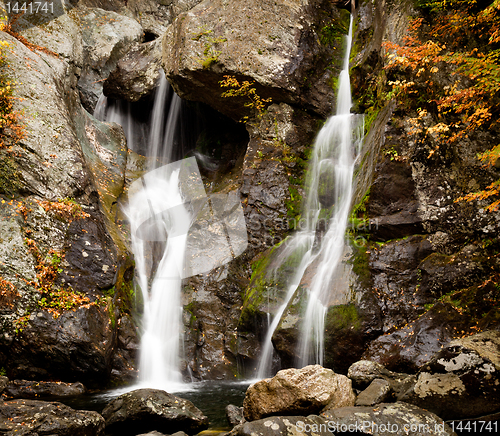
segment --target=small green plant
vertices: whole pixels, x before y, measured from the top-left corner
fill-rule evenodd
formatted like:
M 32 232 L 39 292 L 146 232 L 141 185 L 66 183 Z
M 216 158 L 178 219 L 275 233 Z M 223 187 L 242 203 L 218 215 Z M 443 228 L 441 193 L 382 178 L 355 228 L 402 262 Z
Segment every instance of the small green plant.
M 192 40 L 197 41 L 203 40 L 204 44 L 203 59 L 199 60 L 202 65 L 204 69 L 208 69 L 213 64 L 218 62 L 220 54 L 223 52 L 215 48 L 228 40 L 226 38 L 209 36 L 214 32 L 210 29 L 202 28 L 201 31 L 196 34 L 192 37 Z

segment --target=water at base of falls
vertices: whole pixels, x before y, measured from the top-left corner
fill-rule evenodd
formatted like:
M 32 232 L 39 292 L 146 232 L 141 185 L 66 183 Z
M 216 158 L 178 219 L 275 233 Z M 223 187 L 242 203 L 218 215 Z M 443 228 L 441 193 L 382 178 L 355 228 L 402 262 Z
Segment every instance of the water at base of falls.
M 342 259 L 345 247 L 345 236 L 352 197 L 352 190 L 354 166 L 363 138 L 363 117 L 349 113 L 352 105 L 349 74 L 349 58 L 352 40 L 353 19 L 351 14 L 349 33 L 346 38 L 346 51 L 344 56 L 343 67 L 339 77 L 339 86 L 336 115 L 330 117 L 317 136 L 307 177 L 306 198 L 302 211 L 303 223 L 300 230 L 289 239 L 280 254 L 279 264 L 283 264 L 287 259 L 300 253 L 301 259 L 287 285 L 287 292 L 283 303 L 278 310 L 267 332 L 257 372 L 257 378 L 261 379 L 271 375 L 273 351 L 272 337 L 286 309 L 294 296 L 307 269 L 312 267 L 316 270 L 307 293 L 307 303 L 300 334 L 297 368 L 314 363 L 323 364 L 323 348 L 324 322 L 328 304 L 330 291 L 335 278 L 335 274 Z M 322 214 L 326 210 L 331 213 L 326 232 L 318 243 L 316 233 L 316 228 Z

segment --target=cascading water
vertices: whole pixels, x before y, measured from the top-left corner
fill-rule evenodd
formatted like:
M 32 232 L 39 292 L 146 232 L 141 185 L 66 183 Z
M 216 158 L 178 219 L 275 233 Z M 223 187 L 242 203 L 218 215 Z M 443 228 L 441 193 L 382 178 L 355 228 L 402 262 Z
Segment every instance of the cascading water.
M 186 248 L 187 234 L 192 221 L 192 210 L 185 206 L 182 185 L 189 176 L 188 164 L 183 161 L 170 164 L 176 128 L 179 120 L 181 99 L 173 92 L 162 71 L 150 118 L 146 154 L 150 159 L 147 173 L 140 179 L 132 184 L 129 191 L 129 203 L 125 211 L 131 226 L 131 244 L 136 266 L 136 282 L 142 293 L 144 304 L 143 331 L 141 339 L 139 369 L 140 385 L 174 391 L 182 390 L 182 379 L 180 370 L 181 310 L 180 292 L 184 266 L 183 261 Z M 130 113 L 130 103 L 116 102 L 109 104 L 103 96 L 98 103 L 94 115 L 102 121 L 117 122 L 123 126 L 129 149 L 140 148 L 136 143 L 137 138 L 145 137 L 145 131 Z M 167 103 L 170 103 L 166 122 Z
M 295 294 L 307 268 L 315 268 L 315 274 L 308 291 L 307 302 L 299 343 L 299 359 L 296 366 L 301 367 L 311 363 L 323 364 L 323 345 L 324 323 L 331 286 L 345 248 L 345 236 L 352 197 L 352 190 L 355 156 L 359 150 L 363 137 L 363 130 L 362 116 L 350 114 L 350 109 L 352 105 L 349 74 L 349 59 L 352 41 L 353 18 L 351 14 L 349 30 L 346 40 L 346 49 L 339 79 L 339 86 L 336 115 L 332 116 L 318 134 L 308 175 L 306 199 L 302 212 L 301 229 L 287 241 L 278 261 L 279 265 L 293 255 L 300 254 L 301 260 L 288 284 L 287 293 L 270 326 L 263 344 L 263 350 L 257 373 L 259 379 L 270 375 L 273 347 L 271 340 L 284 312 Z M 317 226 L 325 209 L 331 210 L 331 217 L 328 221 L 328 229 L 318 244 L 316 237 Z

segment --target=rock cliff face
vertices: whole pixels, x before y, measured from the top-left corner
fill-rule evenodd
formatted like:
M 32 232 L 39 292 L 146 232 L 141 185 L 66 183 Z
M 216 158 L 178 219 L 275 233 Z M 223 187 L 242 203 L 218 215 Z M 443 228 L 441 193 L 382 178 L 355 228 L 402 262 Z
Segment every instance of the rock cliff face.
M 15 81 L 16 107 L 24 109 L 25 135 L 10 149 L 0 148 L 0 276 L 2 292 L 0 298 L 0 363 L 10 376 L 101 383 L 133 377 L 137 339 L 132 287 L 133 265 L 120 206 L 125 202 L 127 185 L 141 173 L 140 158 L 129 150 L 121 127 L 100 122 L 90 115 L 103 88 L 109 97 L 145 103 L 157 85 L 160 63 L 178 95 L 188 100 L 204 103 L 220 113 L 210 118 L 221 132 L 208 152 L 200 136 L 196 150 L 217 162 L 219 170 L 202 173 L 213 192 L 239 192 L 247 224 L 249 243 L 246 253 L 215 271 L 186 280 L 184 291 L 185 369 L 200 378 L 228 378 L 255 367 L 269 316 L 273 316 L 284 297 L 281 277 L 267 277 L 283 241 L 300 217 L 307 161 L 316 133 L 335 106 L 336 84 L 348 14 L 344 4 L 321 0 L 236 2 L 221 0 L 150 1 L 84 0 L 41 28 L 20 22 L 14 30 L 31 42 L 49 50 L 29 49 L 21 40 L 2 32 L 2 39 L 9 42 L 3 73 Z M 361 1 L 355 13 L 356 27 L 351 65 L 355 111 L 376 114 L 367 121 L 367 133 L 356 175 L 352 218 L 342 277 L 331 289 L 344 297 L 329 304 L 324 365 L 345 373 L 350 364 L 364 356 L 397 371 L 416 371 L 452 339 L 484 329 L 498 329 L 498 246 L 499 214 L 485 212 L 479 204 L 453 202 L 459 194 L 499 177 L 497 169 L 483 170 L 475 156 L 489 147 L 496 132 L 480 132 L 463 143 L 429 157 L 430 143 L 411 139 L 409 115 L 379 91 L 386 83 L 383 41 L 402 42 L 410 15 L 417 13 L 410 2 L 376 2 Z M 312 268 L 301 283 L 301 292 L 286 311 L 273 340 L 283 366 L 293 365 L 303 302 Z M 238 82 L 232 88 L 220 86 L 227 77 Z M 296 266 L 292 261 L 281 273 L 289 274 Z M 231 89 L 233 96 L 221 96 Z

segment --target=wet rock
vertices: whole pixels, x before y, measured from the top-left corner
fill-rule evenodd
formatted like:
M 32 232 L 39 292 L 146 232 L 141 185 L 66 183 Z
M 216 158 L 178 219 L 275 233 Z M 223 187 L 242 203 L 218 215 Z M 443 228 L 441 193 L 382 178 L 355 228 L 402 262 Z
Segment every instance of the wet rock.
M 22 398 L 26 399 L 30 399 L 42 396 L 55 396 L 60 397 L 82 395 L 86 390 L 83 384 L 78 382 L 74 383 L 52 382 L 43 382 L 20 380 L 10 380 L 6 386 L 3 395 L 10 399 Z
M 239 407 L 234 405 L 228 405 L 225 409 L 226 413 L 226 417 L 230 426 L 233 427 L 242 423 L 244 419 L 243 411 L 243 407 Z
M 230 271 L 234 271 L 236 278 L 240 274 L 235 266 L 236 260 L 215 270 L 212 274 L 207 277 L 199 276 L 189 279 L 190 287 L 186 287 L 185 296 L 189 303 L 185 308 L 184 323 L 187 333 L 185 338 L 186 344 L 186 370 L 188 366 L 190 374 L 203 379 L 226 379 L 234 378 L 236 370 L 236 326 L 241 300 L 236 290 L 236 284 L 230 279 L 225 279 Z
M 460 251 L 451 255 L 447 255 L 439 253 L 434 253 L 422 261 L 418 267 L 421 277 L 417 293 L 417 298 L 421 301 L 427 301 L 431 298 L 437 298 L 451 291 L 467 287 L 478 282 L 484 273 L 485 265 L 485 255 L 477 245 L 470 244 L 461 249 Z
M 118 61 L 115 71 L 114 69 L 103 83 L 103 91 L 105 96 L 115 99 L 125 100 L 133 102 L 137 101 L 142 97 L 151 93 L 157 84 L 160 76 L 161 60 L 161 46 L 159 40 L 138 45 L 129 50 L 125 56 Z
M 314 436 L 318 435 L 325 436 L 331 436 L 332 434 L 328 429 L 328 422 L 322 417 L 312 415 L 307 417 L 301 416 L 274 416 L 242 424 L 229 433 L 230 436 L 250 436 L 258 434 L 264 436 L 275 436 L 276 434 L 290 436 Z
M 35 400 L 14 400 L 10 401 L 0 402 L 0 416 L 2 423 L 2 431 L 7 434 L 32 435 L 47 435 L 70 436 L 74 435 L 89 436 L 100 436 L 104 435 L 104 418 L 95 411 L 74 410 L 66 405 L 56 402 L 46 402 Z
M 382 403 L 374 407 L 346 407 L 330 411 L 321 415 L 323 417 L 334 422 L 337 428 L 332 431 L 351 426 L 349 431 L 358 431 L 362 434 L 370 434 L 374 436 L 392 434 L 403 434 L 411 436 L 452 435 L 456 435 L 448 425 L 438 416 L 428 411 L 415 406 L 401 402 L 395 403 Z
M 118 320 L 117 333 L 117 342 L 116 349 L 113 355 L 111 378 L 112 383 L 117 385 L 131 382 L 137 379 L 138 375 L 138 371 L 136 365 L 139 348 L 139 340 L 138 329 L 130 315 L 124 315 Z
M 247 390 L 243 405 L 245 419 L 252 421 L 268 416 L 283 414 L 295 414 L 300 413 L 305 414 L 316 413 L 327 405 L 331 408 L 342 407 L 354 404 L 355 396 L 351 386 L 351 381 L 346 377 L 318 365 L 311 365 L 300 369 L 288 369 L 279 371 L 273 378 L 260 381 L 250 386 Z
M 338 17 L 339 13 L 329 1 L 315 1 L 307 4 L 254 0 L 242 7 L 232 2 L 217 0 L 201 2 L 188 13 L 181 14 L 168 29 L 163 39 L 163 60 L 167 77 L 179 95 L 189 100 L 203 101 L 231 117 L 238 119 L 245 115 L 254 115 L 250 109 L 243 107 L 244 100 L 239 98 L 222 98 L 219 82 L 226 75 L 237 75 L 239 79 L 256 81 L 257 93 L 264 98 L 272 98 L 274 102 L 298 103 L 323 115 L 331 113 L 334 92 L 327 82 L 331 73 L 328 69 L 334 51 L 332 46 L 321 44 L 316 29 L 321 29 L 324 18 Z
M 54 318 L 52 314 L 44 311 L 32 313 L 28 324 L 16 338 L 8 350 L 8 367 L 12 378 L 43 379 L 59 379 L 71 381 L 80 380 L 88 385 L 102 387 L 109 375 L 111 356 L 114 345 L 114 333 L 106 306 L 88 305 L 72 311 L 62 313 L 58 318 Z
M 106 433 L 114 435 L 127 435 L 134 436 L 140 432 L 157 431 L 168 434 L 178 431 L 184 431 L 189 434 L 196 434 L 208 427 L 208 418 L 190 402 L 160 390 L 148 389 L 140 389 L 122 395 L 109 403 L 105 408 L 102 413 L 106 421 Z
M 412 171 L 410 165 L 404 161 L 394 159 L 394 155 L 386 151 L 386 156 L 378 162 L 375 167 L 374 178 L 366 208 L 368 214 L 370 218 L 371 227 L 370 236 L 375 240 L 380 240 L 384 241 L 406 237 L 423 232 L 422 219 L 419 214 L 414 182 L 412 178 Z M 389 146 L 388 151 L 393 150 Z
M 381 403 L 389 399 L 391 392 L 391 388 L 389 382 L 383 379 L 374 379 L 367 388 L 358 395 L 355 405 L 358 406 L 372 406 L 376 404 Z
M 434 302 L 434 298 L 423 299 L 415 296 L 419 278 L 418 268 L 421 262 L 434 252 L 431 243 L 424 236 L 411 236 L 401 240 L 391 241 L 379 247 L 375 246 L 370 249 L 369 267 L 373 282 L 373 286 L 383 319 L 384 332 L 396 326 L 400 327 L 414 320 L 424 311 L 423 304 Z
M 134 19 L 110 11 L 106 11 L 99 8 L 83 8 L 75 9 L 81 27 L 84 52 L 86 61 L 78 83 L 82 104 L 91 114 L 102 92 L 102 81 L 108 77 L 111 71 L 115 69 L 118 62 L 134 45 L 141 41 L 143 34 L 142 26 Z
M 347 249 L 343 259 L 337 267 L 335 278 L 331 286 L 327 312 L 325 317 L 324 340 L 324 365 L 340 373 L 346 373 L 350 365 L 361 357 L 368 343 L 376 337 L 381 332 L 381 325 L 380 314 L 375 297 L 370 289 L 356 287 L 357 295 L 357 302 L 351 302 L 353 288 L 351 286 L 356 276 L 349 258 L 350 250 Z M 301 359 L 299 348 L 295 345 L 299 342 L 303 321 L 303 315 L 307 302 L 307 290 L 310 285 L 315 266 L 314 262 L 302 278 L 301 284 L 292 298 L 281 319 L 273 336 L 273 343 L 284 365 L 291 366 Z M 294 261 L 300 261 L 299 257 Z
M 409 372 L 417 372 L 419 368 L 430 360 L 434 354 L 438 352 L 451 340 L 462 334 L 461 332 L 468 331 L 469 320 L 463 317 L 461 313 L 448 303 L 438 302 L 428 311 L 415 321 L 401 328 L 381 336 L 370 343 L 362 358 L 366 360 L 372 360 L 382 364 L 390 370 Z
M 500 388 L 500 333 L 496 331 L 488 331 L 467 337 L 453 340 L 420 369 L 415 386 L 409 390 L 401 397 L 402 401 L 408 402 L 436 413 L 444 419 L 461 419 L 478 417 L 500 412 L 499 392 Z

